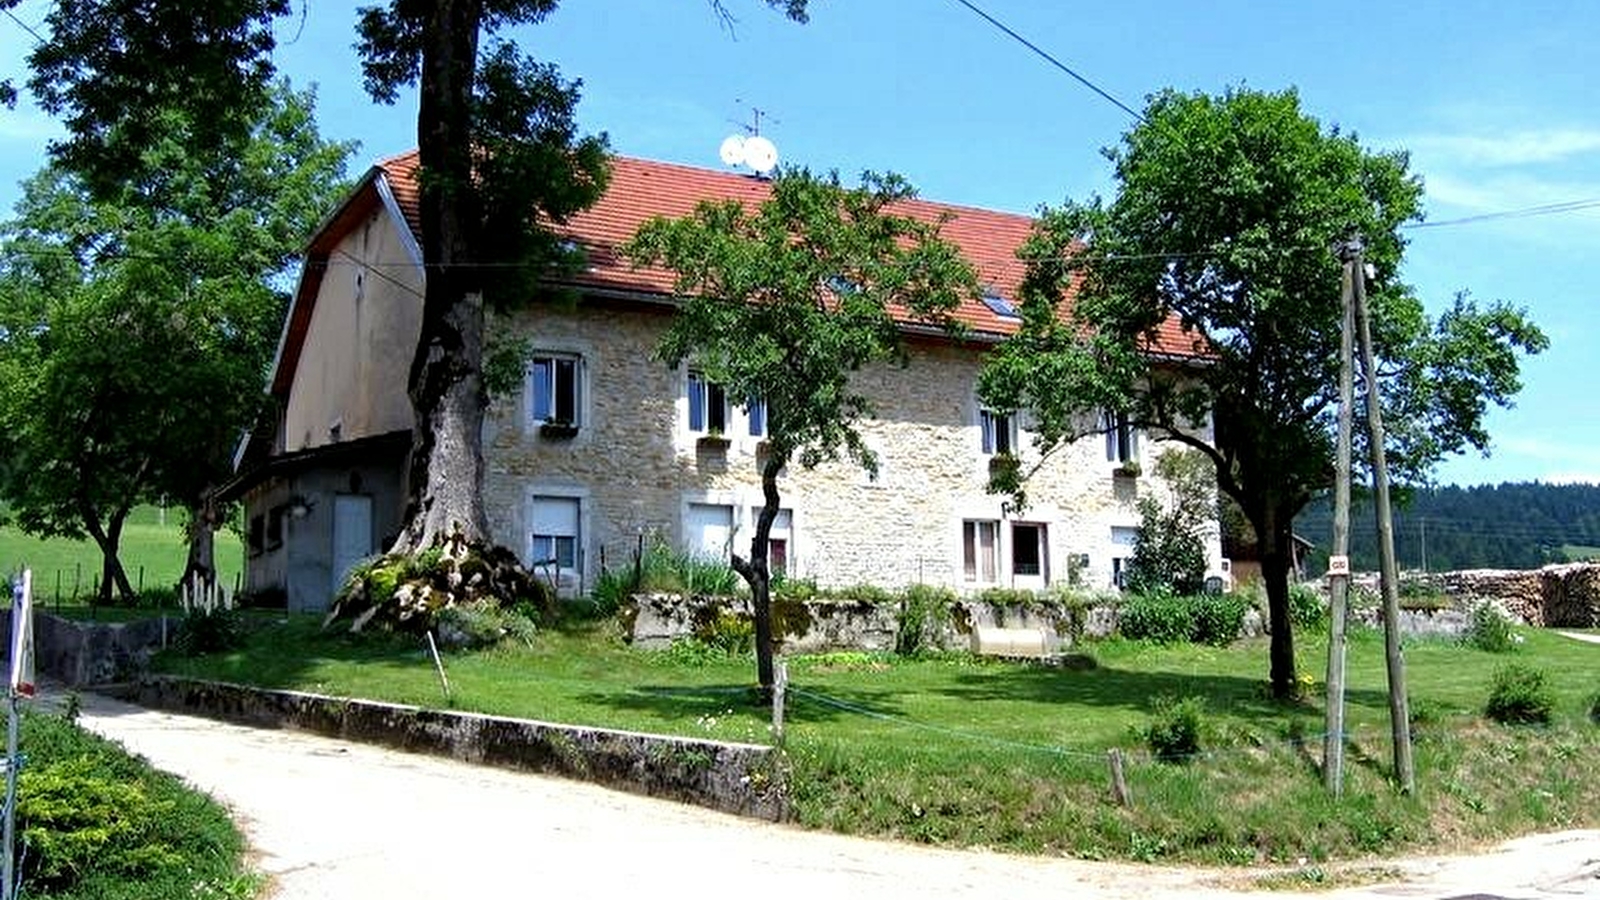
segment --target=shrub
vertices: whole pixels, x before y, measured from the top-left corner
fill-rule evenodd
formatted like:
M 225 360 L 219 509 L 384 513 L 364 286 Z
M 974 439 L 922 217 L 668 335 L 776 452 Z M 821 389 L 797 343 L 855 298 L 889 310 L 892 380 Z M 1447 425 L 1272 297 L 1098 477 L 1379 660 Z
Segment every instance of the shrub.
M 1510 618 L 1492 602 L 1485 601 L 1474 606 L 1471 611 L 1468 627 L 1463 637 L 1465 643 L 1477 649 L 1493 653 L 1505 653 L 1515 648 L 1516 638 Z
M 1191 639 L 1196 642 L 1218 646 L 1224 646 L 1235 640 L 1241 632 L 1248 605 L 1244 598 L 1229 594 L 1200 595 L 1189 599 L 1193 612 Z
M 1495 672 L 1485 712 L 1490 719 L 1505 724 L 1547 724 L 1552 720 L 1555 702 L 1543 671 L 1514 663 L 1500 668 Z
M 991 587 L 980 592 L 977 597 L 978 601 L 999 606 L 1031 606 L 1036 604 L 1040 598 L 1034 591 L 1022 588 Z
M 454 647 L 475 647 L 492 646 L 508 639 L 530 644 L 537 632 L 537 627 L 524 610 L 505 608 L 491 601 L 480 600 L 454 605 L 441 610 L 436 620 L 438 638 L 443 645 Z
M 30 764 L 18 774 L 17 827 L 27 851 L 22 860 L 25 895 L 113 899 L 199 897 L 206 884 L 248 886 L 238 871 L 243 841 L 219 804 L 184 787 L 177 778 L 156 771 L 107 742 L 53 716 L 27 715 L 23 723 L 22 748 Z M 225 896 L 247 896 L 245 890 Z
M 641 576 L 637 587 L 644 591 L 681 594 L 687 596 L 730 596 L 738 592 L 743 581 L 725 560 L 674 549 L 663 542 L 657 542 L 646 550 L 640 566 Z
M 610 615 L 626 604 L 632 595 L 638 592 L 638 584 L 633 567 L 609 568 L 601 572 L 589 594 L 589 608 L 586 612 L 599 616 Z
M 1204 702 L 1202 697 L 1192 696 L 1179 700 L 1168 697 L 1158 699 L 1155 704 L 1152 719 L 1143 730 L 1143 739 L 1155 757 L 1160 761 L 1172 763 L 1186 762 L 1201 751 L 1200 728 Z
M 933 647 L 940 633 L 952 620 L 951 608 L 957 599 L 954 593 L 946 588 L 914 583 L 907 588 L 902 599 L 896 637 L 895 652 L 901 655 L 913 655 Z
M 1327 623 L 1328 615 L 1328 607 L 1326 601 L 1319 592 L 1307 585 L 1301 584 L 1291 584 L 1289 588 L 1288 601 L 1290 621 L 1295 629 L 1305 630 L 1321 627 Z
M 775 573 L 772 578 L 769 587 L 769 592 L 773 600 L 804 602 L 818 597 L 820 592 L 813 578 L 793 578 L 784 573 Z
M 206 611 L 196 609 L 187 614 L 179 624 L 172 641 L 172 647 L 183 656 L 191 657 L 234 650 L 243 646 L 245 636 L 242 619 L 236 611 L 221 609 Z
M 1183 599 L 1166 592 L 1157 591 L 1133 596 L 1122 605 L 1119 623 L 1119 629 L 1123 637 L 1134 640 L 1147 640 L 1159 643 L 1177 643 L 1189 640 L 1192 629 L 1192 611 Z
M 695 639 L 714 651 L 727 656 L 742 656 L 751 654 L 754 650 L 754 624 L 753 619 L 723 610 L 706 624 L 695 630 Z

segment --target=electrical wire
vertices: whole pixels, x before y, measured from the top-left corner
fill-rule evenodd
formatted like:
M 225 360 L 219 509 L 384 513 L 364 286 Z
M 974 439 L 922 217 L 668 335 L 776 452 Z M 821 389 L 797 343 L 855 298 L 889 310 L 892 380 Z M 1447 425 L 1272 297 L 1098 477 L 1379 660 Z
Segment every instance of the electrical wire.
M 954 0 L 1014 40 L 1074 79 L 1139 122 L 1145 122 L 1143 115 L 1126 104 L 993 16 L 968 0 Z
M 41 46 L 48 42 L 41 36 L 37 30 L 18 17 L 10 8 L 0 10 L 0 12 L 4 12 L 7 17 L 33 37 Z
M 1473 215 L 1454 219 L 1429 222 L 1408 223 L 1400 227 L 1412 229 L 1443 227 L 1506 219 L 1532 217 L 1577 211 L 1593 208 L 1600 208 L 1600 199 L 1588 199 L 1562 202 L 1511 210 Z

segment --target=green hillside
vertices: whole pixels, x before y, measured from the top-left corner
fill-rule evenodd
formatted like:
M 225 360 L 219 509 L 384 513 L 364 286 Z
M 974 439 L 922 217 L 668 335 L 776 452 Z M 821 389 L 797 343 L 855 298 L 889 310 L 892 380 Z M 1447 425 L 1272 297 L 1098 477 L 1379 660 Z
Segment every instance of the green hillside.
M 74 597 L 85 599 L 93 592 L 101 567 L 101 555 L 93 541 L 41 540 L 25 534 L 13 524 L 0 525 L 0 570 L 8 574 L 27 566 L 34 571 L 35 598 L 41 602 L 71 602 Z M 131 583 L 146 588 L 172 587 L 181 575 L 187 557 L 182 527 L 184 513 L 181 509 L 146 506 L 132 511 L 123 534 L 121 558 Z M 216 558 L 221 582 L 233 588 L 243 564 L 243 544 L 234 532 L 225 530 L 216 535 Z
M 1600 558 L 1600 486 L 1584 484 L 1548 484 L 1533 482 L 1465 487 L 1449 486 L 1411 491 L 1397 502 L 1394 518 L 1396 553 L 1402 568 L 1442 571 L 1472 568 L 1531 568 L 1554 562 Z M 1311 571 L 1318 574 L 1324 566 L 1332 531 L 1331 503 L 1325 499 L 1312 504 L 1295 521 L 1296 532 L 1318 545 L 1311 559 Z M 1358 498 L 1352 512 L 1351 547 L 1352 565 L 1369 570 L 1378 568 L 1376 533 L 1371 503 Z

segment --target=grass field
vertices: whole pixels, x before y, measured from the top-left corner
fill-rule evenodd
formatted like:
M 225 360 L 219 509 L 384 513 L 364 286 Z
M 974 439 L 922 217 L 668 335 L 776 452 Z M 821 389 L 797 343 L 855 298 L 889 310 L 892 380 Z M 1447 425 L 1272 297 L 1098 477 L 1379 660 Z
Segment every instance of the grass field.
M 800 821 L 811 826 L 925 841 L 1081 856 L 1222 863 L 1346 858 L 1415 847 L 1454 848 L 1530 830 L 1600 824 L 1600 784 L 1589 767 L 1600 748 L 1600 730 L 1586 722 L 1587 700 L 1600 685 L 1600 648 L 1539 631 L 1523 631 L 1526 642 L 1514 655 L 1494 656 L 1439 639 L 1416 641 L 1407 650 L 1413 707 L 1419 712 L 1418 796 L 1400 797 L 1387 782 L 1389 747 L 1381 639 L 1371 632 L 1355 632 L 1349 655 L 1348 770 L 1344 800 L 1330 800 L 1317 774 L 1322 716 L 1320 700 L 1282 705 L 1265 693 L 1266 646 L 1260 639 L 1222 648 L 1109 642 L 1088 645 L 1098 667 L 1087 671 L 977 660 L 963 655 L 917 659 L 858 653 L 793 658 L 789 742 L 793 806 Z M 530 645 L 446 657 L 455 708 L 532 718 L 745 741 L 767 741 L 767 710 L 748 701 L 753 661 L 699 653 L 634 651 L 609 635 L 609 625 L 548 629 Z M 165 658 L 165 669 L 196 676 L 433 706 L 445 705 L 429 663 L 416 643 L 322 634 L 313 619 L 261 617 L 245 650 L 196 660 Z M 1479 720 L 1491 671 L 1511 658 L 1547 670 L 1558 701 L 1558 723 L 1547 730 L 1508 729 Z M 1161 695 L 1203 697 L 1207 755 L 1189 765 L 1158 764 L 1144 749 L 1138 734 Z M 1107 799 L 1106 751 L 1113 746 L 1128 752 L 1133 805 L 1125 809 Z M 1298 650 L 1303 671 L 1321 669 L 1323 648 L 1310 638 Z
M 43 540 L 22 533 L 14 524 L 0 525 L 0 570 L 9 573 L 27 566 L 33 570 L 36 601 L 43 604 L 85 604 L 94 591 L 101 569 L 101 553 L 93 541 Z M 173 586 L 182 574 L 187 555 L 182 526 L 184 512 L 178 509 L 143 506 L 131 512 L 122 537 L 120 558 L 135 590 Z M 221 583 L 233 586 L 243 566 L 243 544 L 235 533 L 225 530 L 216 535 L 216 559 Z

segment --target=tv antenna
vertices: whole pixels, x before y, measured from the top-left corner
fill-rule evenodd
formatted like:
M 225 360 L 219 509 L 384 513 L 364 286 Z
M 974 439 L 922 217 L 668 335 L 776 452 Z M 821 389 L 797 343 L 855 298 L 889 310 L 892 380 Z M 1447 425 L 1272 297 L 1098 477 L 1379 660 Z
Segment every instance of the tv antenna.
M 724 164 L 735 167 L 743 165 L 754 171 L 759 176 L 766 177 L 776 168 L 778 160 L 777 148 L 771 140 L 761 135 L 760 130 L 763 116 L 771 117 L 765 110 L 751 106 L 752 120 L 751 124 L 734 121 L 746 134 L 733 134 L 724 139 L 719 149 L 719 155 Z

